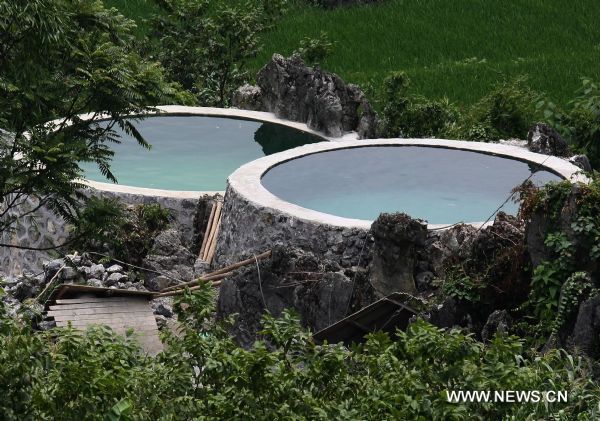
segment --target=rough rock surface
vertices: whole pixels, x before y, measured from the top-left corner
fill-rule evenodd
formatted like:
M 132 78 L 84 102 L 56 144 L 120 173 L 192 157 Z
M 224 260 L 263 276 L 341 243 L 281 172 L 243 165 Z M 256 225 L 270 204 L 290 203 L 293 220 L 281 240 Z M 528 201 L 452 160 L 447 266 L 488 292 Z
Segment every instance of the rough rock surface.
M 569 158 L 569 162 L 577 166 L 586 172 L 590 172 L 592 171 L 592 167 L 590 162 L 587 156 L 585 155 L 575 155 Z
M 292 308 L 300 314 L 302 323 L 313 331 L 317 331 L 343 318 L 348 313 L 373 301 L 373 293 L 366 279 L 365 270 L 360 268 L 342 269 L 336 262 L 319 258 L 312 254 L 301 250 L 275 246 L 271 259 L 260 261 L 260 271 L 253 265 L 242 268 L 222 283 L 217 306 L 217 317 L 222 318 L 238 313 L 233 332 L 241 344 L 247 346 L 253 342 L 260 328 L 260 321 L 266 307 L 272 315 L 278 316 L 285 308 Z
M 587 300 L 580 305 L 571 340 L 571 344 L 573 347 L 589 357 L 596 359 L 600 357 L 600 295 Z
M 547 233 L 553 231 L 559 231 L 564 233 L 573 246 L 574 259 L 573 260 L 576 264 L 572 271 L 582 271 L 590 273 L 593 279 L 597 279 L 600 274 L 600 261 L 589 258 L 589 245 L 585 238 L 578 234 L 573 229 L 573 224 L 578 214 L 579 207 L 578 203 L 581 199 L 582 193 L 581 187 L 577 185 L 573 185 L 570 192 L 567 197 L 562 208 L 558 213 L 559 217 L 557 222 L 550 221 L 548 214 L 544 209 L 539 209 L 534 212 L 529 221 L 526 227 L 526 243 L 532 266 L 535 267 L 543 261 L 547 261 L 554 258 L 553 251 L 545 245 L 545 241 Z
M 562 156 L 568 155 L 568 144 L 560 135 L 556 130 L 544 123 L 536 123 L 529 131 L 527 139 L 528 143 L 528 147 L 530 151 L 547 155 Z
M 247 110 L 257 111 L 261 111 L 263 106 L 262 103 L 262 92 L 260 87 L 245 84 L 237 89 L 233 94 L 232 103 L 234 107 Z
M 273 112 L 278 117 L 305 123 L 312 129 L 324 132 L 327 136 L 340 137 L 346 132 L 357 131 L 360 138 L 376 138 L 376 115 L 370 104 L 358 86 L 346 83 L 334 74 L 306 66 L 300 57 L 294 56 L 287 59 L 278 54 L 274 54 L 271 61 L 260 70 L 257 76 L 258 89 L 246 85 L 238 89 L 234 94 L 233 105 L 237 107 Z M 259 98 L 261 105 L 258 109 Z
M 496 310 L 491 313 L 486 322 L 483 328 L 481 333 L 481 337 L 484 342 L 491 340 L 496 333 L 502 332 L 507 333 L 512 323 L 512 319 L 506 310 Z
M 156 291 L 177 283 L 177 281 L 190 281 L 194 278 L 193 267 L 197 257 L 192 252 L 183 245 L 180 233 L 174 229 L 168 229 L 158 234 L 154 241 L 152 248 L 144 261 L 144 267 L 151 270 L 145 273 L 145 286 L 152 291 Z
M 371 232 L 374 239 L 370 269 L 370 275 L 371 283 L 379 296 L 383 297 L 395 292 L 416 293 L 414 275 L 416 264 L 416 248 L 425 246 L 427 236 L 427 224 L 423 221 L 414 219 L 403 213 L 388 214 L 384 212 L 372 223 Z
M 372 240 L 369 234 L 363 229 L 328 226 L 310 221 L 295 218 L 285 213 L 262 207 L 238 194 L 234 189 L 228 187 L 222 213 L 223 217 L 213 266 L 222 266 L 240 261 L 246 256 L 258 254 L 278 245 L 298 248 L 309 251 L 322 258 L 334 261 L 343 267 L 368 266 L 368 251 Z

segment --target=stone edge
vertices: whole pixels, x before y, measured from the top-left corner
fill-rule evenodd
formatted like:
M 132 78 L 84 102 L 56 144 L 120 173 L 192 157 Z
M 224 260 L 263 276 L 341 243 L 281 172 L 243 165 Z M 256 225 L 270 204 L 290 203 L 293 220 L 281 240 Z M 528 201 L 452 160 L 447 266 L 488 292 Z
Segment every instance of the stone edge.
M 262 185 L 261 178 L 271 168 L 287 161 L 316 153 L 340 149 L 345 149 L 372 146 L 417 146 L 443 148 L 462 150 L 515 159 L 540 165 L 546 169 L 566 179 L 576 182 L 588 183 L 589 179 L 583 174 L 580 168 L 558 157 L 534 153 L 519 147 L 501 144 L 441 139 L 369 139 L 367 140 L 346 140 L 333 143 L 319 143 L 305 145 L 255 160 L 240 167 L 228 178 L 228 186 L 233 189 L 246 200 L 260 207 L 271 208 L 296 218 L 332 226 L 351 228 L 369 229 L 373 221 L 366 220 L 346 218 L 313 210 L 299 206 L 281 199 L 270 192 Z M 456 224 L 428 224 L 428 229 L 439 229 L 451 226 Z M 468 224 L 479 227 L 491 222 L 468 222 Z
M 323 138 L 323 142 L 340 142 L 357 139 L 357 134 L 353 132 L 345 134 L 342 138 L 333 138 L 311 129 L 304 123 L 281 119 L 272 113 L 246 110 L 233 108 L 199 107 L 172 105 L 164 105 L 153 107 L 159 111 L 139 114 L 132 114 L 132 117 L 143 115 L 202 116 L 237 118 L 255 121 L 279 124 Z M 84 179 L 82 183 L 94 189 L 107 192 L 133 194 L 145 196 L 156 196 L 185 199 L 195 199 L 207 194 L 224 194 L 224 191 L 183 191 L 147 188 L 101 182 Z M 92 113 L 78 116 L 83 120 L 88 120 L 99 116 Z M 50 123 L 61 124 L 63 120 L 59 119 Z

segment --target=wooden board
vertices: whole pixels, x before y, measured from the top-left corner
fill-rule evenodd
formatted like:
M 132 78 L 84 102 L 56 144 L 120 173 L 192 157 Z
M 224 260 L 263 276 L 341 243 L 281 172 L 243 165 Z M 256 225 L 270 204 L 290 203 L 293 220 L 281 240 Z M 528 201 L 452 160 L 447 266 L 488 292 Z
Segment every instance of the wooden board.
M 54 320 L 58 327 L 66 327 L 70 325 L 76 329 L 84 329 L 93 325 L 110 327 L 116 334 L 127 335 L 133 331 L 131 335 L 133 340 L 137 340 L 144 350 L 151 355 L 155 355 L 163 349 L 158 334 L 158 329 L 153 311 L 148 302 L 150 296 L 143 294 L 134 294 L 123 296 L 93 296 L 90 290 L 86 288 L 84 292 L 86 296 L 75 296 L 71 298 L 58 298 L 51 302 L 47 303 L 47 317 Z M 102 295 L 106 295 L 106 291 L 97 291 Z

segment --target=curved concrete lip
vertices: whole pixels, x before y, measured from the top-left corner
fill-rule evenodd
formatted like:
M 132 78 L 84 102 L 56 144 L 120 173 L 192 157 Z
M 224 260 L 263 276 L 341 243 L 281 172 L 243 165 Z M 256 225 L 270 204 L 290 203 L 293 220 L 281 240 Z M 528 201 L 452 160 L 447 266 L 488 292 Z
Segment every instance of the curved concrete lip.
M 282 163 L 304 156 L 326 151 L 373 146 L 416 146 L 455 149 L 476 152 L 524 161 L 540 165 L 545 169 L 573 182 L 590 182 L 578 167 L 561 158 L 534 153 L 519 147 L 492 143 L 437 139 L 372 139 L 367 140 L 359 140 L 341 141 L 333 143 L 318 143 L 305 145 L 258 159 L 242 166 L 228 178 L 228 185 L 247 200 L 254 203 L 260 207 L 271 208 L 299 219 L 345 228 L 352 228 L 369 229 L 373 221 L 367 220 L 347 218 L 325 213 L 302 207 L 279 198 L 265 188 L 261 182 L 262 176 L 270 169 Z M 428 229 L 440 229 L 456 225 L 456 224 L 428 224 Z M 479 227 L 492 222 L 465 222 L 474 226 Z
M 345 141 L 351 139 L 357 139 L 357 133 L 347 133 L 343 138 L 332 138 L 309 128 L 306 124 L 278 118 L 274 113 L 244 110 L 232 108 L 200 107 L 173 105 L 154 106 L 157 111 L 131 115 L 132 119 L 138 116 L 148 117 L 155 116 L 204 116 L 243 119 L 282 125 L 320 137 L 325 141 Z M 148 188 L 101 182 L 84 179 L 82 183 L 92 188 L 100 191 L 148 196 L 158 196 L 185 199 L 195 199 L 207 194 L 225 193 L 221 191 L 187 191 L 169 190 Z M 91 113 L 78 116 L 83 120 L 90 120 L 95 117 L 97 121 L 101 121 L 103 116 Z M 60 124 L 63 120 L 59 119 L 50 123 Z

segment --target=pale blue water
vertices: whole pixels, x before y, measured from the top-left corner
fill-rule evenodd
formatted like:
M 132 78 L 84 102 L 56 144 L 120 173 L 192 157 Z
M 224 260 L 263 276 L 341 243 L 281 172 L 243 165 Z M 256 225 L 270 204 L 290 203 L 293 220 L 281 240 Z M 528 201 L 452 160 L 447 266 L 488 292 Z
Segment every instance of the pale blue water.
M 217 191 L 225 189 L 227 177 L 243 164 L 258 158 L 305 144 L 324 141 L 319 137 L 281 125 L 239 119 L 196 116 L 163 116 L 159 117 L 149 117 L 134 124 L 152 147 L 151 151 L 140 147 L 135 140 L 121 131 L 122 143 L 109 145 L 116 152 L 111 168 L 120 184 L 141 187 L 176 190 Z M 95 181 L 106 182 L 106 178 L 100 172 L 95 164 L 85 163 L 81 164 L 87 178 Z
M 382 212 L 404 212 L 415 218 L 422 218 L 433 224 L 485 221 L 508 197 L 512 189 L 520 184 L 533 173 L 532 181 L 538 185 L 553 181 L 560 181 L 560 177 L 546 170 L 539 170 L 524 162 L 473 152 L 439 148 L 408 146 L 364 147 L 323 152 L 306 156 L 283 163 L 269 170 L 262 179 L 263 186 L 280 198 L 303 207 L 344 217 L 373 220 Z M 515 214 L 519 206 L 510 200 L 501 210 Z

